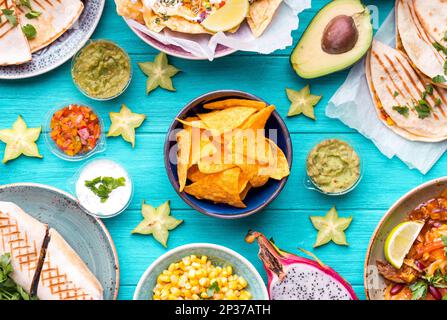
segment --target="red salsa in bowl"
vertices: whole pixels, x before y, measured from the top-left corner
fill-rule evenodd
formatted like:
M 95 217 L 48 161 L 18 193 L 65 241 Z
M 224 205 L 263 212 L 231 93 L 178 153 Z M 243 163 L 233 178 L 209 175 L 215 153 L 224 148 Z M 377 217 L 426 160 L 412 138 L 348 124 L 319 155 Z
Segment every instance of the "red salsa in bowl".
M 101 142 L 103 130 L 101 120 L 93 109 L 89 107 L 80 105 L 73 104 L 54 112 L 51 117 L 49 125 L 51 139 L 57 149 L 56 155 L 73 160 L 80 160 L 86 157 L 95 151 Z

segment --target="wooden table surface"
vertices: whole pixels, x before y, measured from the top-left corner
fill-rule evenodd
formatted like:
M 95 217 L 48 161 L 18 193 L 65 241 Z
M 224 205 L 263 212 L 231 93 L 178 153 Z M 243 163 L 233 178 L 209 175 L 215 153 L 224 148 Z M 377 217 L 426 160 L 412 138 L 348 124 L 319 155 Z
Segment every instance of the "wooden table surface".
M 342 247 L 330 244 L 312 251 L 349 281 L 361 299 L 365 297 L 363 287 L 363 265 L 368 242 L 378 222 L 386 210 L 404 193 L 423 182 L 442 176 L 447 168 L 447 164 L 444 158 L 425 176 L 409 168 L 397 159 L 386 159 L 371 142 L 338 121 L 326 118 L 324 113 L 327 102 L 346 78 L 346 71 L 308 82 L 301 79 L 294 73 L 289 63 L 291 47 L 267 56 L 242 52 L 213 61 L 190 61 L 171 57 L 169 61 L 183 71 L 174 80 L 177 93 L 159 90 L 145 96 L 145 78 L 137 66 L 137 62 L 152 61 L 158 52 L 138 39 L 115 12 L 114 0 L 107 0 L 105 12 L 93 38 L 105 38 L 113 40 L 128 51 L 133 62 L 134 72 L 132 83 L 126 93 L 117 99 L 109 102 L 98 102 L 85 98 L 72 83 L 69 62 L 48 74 L 27 80 L 0 82 L 0 128 L 9 128 L 18 116 L 22 115 L 30 127 L 43 125 L 48 109 L 72 103 L 82 103 L 96 107 L 109 125 L 108 111 L 118 111 L 122 103 L 127 104 L 133 111 L 146 114 L 148 119 L 138 131 L 135 150 L 120 138 L 109 138 L 107 150 L 100 156 L 123 162 L 129 171 L 135 183 L 135 194 L 130 208 L 118 217 L 105 221 L 117 247 L 121 269 L 120 299 L 131 299 L 139 278 L 150 264 L 166 250 L 151 237 L 131 235 L 131 231 L 141 220 L 140 210 L 143 199 L 156 206 L 170 199 L 174 217 L 186 220 L 184 224 L 170 234 L 169 249 L 192 242 L 208 242 L 223 245 L 235 250 L 249 259 L 261 273 L 265 275 L 257 255 L 257 246 L 246 244 L 243 239 L 248 229 L 258 230 L 274 238 L 277 244 L 285 250 L 297 252 L 296 247 L 311 249 L 317 234 L 308 217 L 312 215 L 323 215 L 335 204 L 341 216 L 353 216 L 353 221 L 347 232 L 349 247 Z M 294 161 L 290 179 L 279 197 L 264 211 L 254 216 L 240 220 L 225 221 L 205 216 L 189 208 L 177 195 L 168 180 L 163 163 L 163 143 L 168 126 L 179 111 L 187 102 L 204 93 L 219 89 L 239 89 L 255 94 L 275 105 L 282 116 L 286 116 L 289 106 L 284 88 L 301 89 L 307 83 L 311 84 L 312 92 L 325 96 L 316 109 L 317 122 L 301 117 L 287 118 L 285 121 L 291 133 L 294 150 Z M 354 192 L 340 198 L 330 198 L 304 188 L 305 158 L 310 149 L 322 139 L 334 137 L 346 139 L 357 147 L 365 165 L 364 179 Z M 42 135 L 38 144 L 44 159 L 31 159 L 23 157 L 6 165 L 0 164 L 0 184 L 20 182 L 36 182 L 68 190 L 67 182 L 83 164 L 66 162 L 54 156 L 47 148 Z M 313 0 L 312 9 L 300 14 L 300 28 L 293 34 L 296 43 L 313 16 L 328 1 Z M 394 1 L 378 1 L 380 22 L 384 20 L 392 8 Z M 3 157 L 4 144 L 0 144 L 0 157 Z M 365 1 L 371 5 L 377 1 Z

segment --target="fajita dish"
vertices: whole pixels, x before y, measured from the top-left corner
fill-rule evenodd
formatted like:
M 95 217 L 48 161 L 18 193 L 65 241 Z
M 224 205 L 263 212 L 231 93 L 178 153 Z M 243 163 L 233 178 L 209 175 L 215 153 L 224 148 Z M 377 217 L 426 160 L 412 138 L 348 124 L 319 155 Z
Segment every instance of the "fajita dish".
M 103 288 L 97 279 L 78 255 L 55 229 L 50 228 L 27 214 L 19 207 L 13 203 L 7 202 L 0 202 L 0 257 L 8 254 L 13 271 L 10 278 L 31 295 L 43 300 L 103 300 Z
M 447 194 L 445 190 L 441 195 L 420 204 L 410 212 L 405 220 L 394 228 L 389 234 L 384 247 L 386 261 L 377 260 L 376 264 L 379 274 L 385 279 L 386 285 L 384 300 L 447 300 Z
M 46 47 L 52 43 L 73 26 L 83 11 L 84 5 L 82 1 L 78 0 L 49 0 L 45 1 L 27 0 L 18 1 L 8 0 L 0 0 L 0 66 L 15 65 L 23 64 L 32 60 L 32 53 L 36 52 Z
M 214 34 L 218 32 L 236 32 L 245 20 L 248 24 L 254 37 L 258 37 L 262 35 L 269 25 L 283 0 L 187 0 L 183 1 L 177 0 L 115 0 L 118 14 L 128 19 L 131 19 L 145 25 L 151 31 L 159 33 L 166 28 L 173 31 L 190 34 Z

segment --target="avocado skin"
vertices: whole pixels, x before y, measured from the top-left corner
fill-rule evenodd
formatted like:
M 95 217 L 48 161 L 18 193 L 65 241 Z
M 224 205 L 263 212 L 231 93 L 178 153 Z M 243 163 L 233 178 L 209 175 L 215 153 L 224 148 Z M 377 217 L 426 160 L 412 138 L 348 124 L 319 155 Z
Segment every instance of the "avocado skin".
M 368 51 L 371 46 L 373 39 L 373 32 L 372 25 L 370 21 L 371 17 L 370 16 L 369 11 L 366 6 L 359 0 L 335 0 L 330 2 L 319 10 L 306 28 L 297 44 L 295 46 L 289 58 L 289 62 L 291 66 L 297 74 L 299 76 L 304 79 L 313 79 L 329 75 L 349 68 L 355 64 L 359 61 L 366 55 Z M 364 19 L 368 19 L 371 29 L 368 33 L 369 40 L 367 41 L 368 45 L 364 47 L 360 50 L 360 54 L 340 68 L 336 68 L 332 70 L 328 70 L 327 72 L 321 72 L 315 75 L 306 75 L 302 73 L 296 68 L 295 63 L 297 59 L 296 54 L 303 40 L 306 36 L 314 27 L 318 27 L 318 21 L 315 19 L 320 16 L 326 10 L 328 6 L 333 5 L 338 2 L 341 3 L 352 2 L 353 4 L 360 5 L 366 10 L 368 11 L 365 15 Z M 358 42 L 350 52 L 359 48 L 359 44 Z M 326 26 L 323 26 L 322 30 L 321 35 L 325 29 Z M 345 54 L 341 54 L 337 57 L 341 57 Z M 314 57 L 314 59 L 318 59 L 318 57 Z M 320 52 L 323 52 L 322 48 Z M 331 18 L 335 18 L 335 16 Z

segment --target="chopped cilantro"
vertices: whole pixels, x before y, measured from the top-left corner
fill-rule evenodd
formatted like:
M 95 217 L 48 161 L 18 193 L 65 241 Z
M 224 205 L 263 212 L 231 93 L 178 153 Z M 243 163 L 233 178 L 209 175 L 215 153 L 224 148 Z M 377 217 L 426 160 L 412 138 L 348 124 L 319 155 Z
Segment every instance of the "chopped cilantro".
M 412 300 L 416 300 L 425 299 L 428 289 L 428 284 L 424 281 L 420 280 L 422 281 L 415 282 L 414 284 L 410 285 L 410 289 L 412 293 Z
M 393 106 L 392 109 L 396 111 L 400 114 L 405 117 L 408 117 L 409 113 L 409 108 L 406 106 Z
M 424 119 L 430 116 L 431 111 L 430 107 L 425 100 L 420 100 L 417 105 L 414 106 L 414 107 L 418 114 L 418 116 L 420 119 Z
M 28 39 L 32 39 L 36 37 L 37 32 L 34 26 L 30 24 L 29 24 L 22 26 L 22 30 L 25 35 L 27 38 Z
M 447 82 L 446 78 L 442 75 L 438 75 L 431 80 L 435 83 L 443 83 Z
M 40 12 L 35 11 L 31 11 L 25 14 L 26 18 L 31 19 L 35 19 L 39 17 L 42 13 Z
M 90 181 L 85 181 L 85 186 L 88 188 L 96 195 L 100 198 L 102 203 L 105 203 L 108 199 L 111 192 L 117 188 L 125 186 L 126 179 L 123 177 L 117 179 L 112 177 L 98 177 Z
M 18 25 L 17 19 L 15 15 L 14 10 L 8 9 L 1 9 L 2 13 L 4 14 L 6 18 L 13 27 L 14 25 L 14 27 Z

